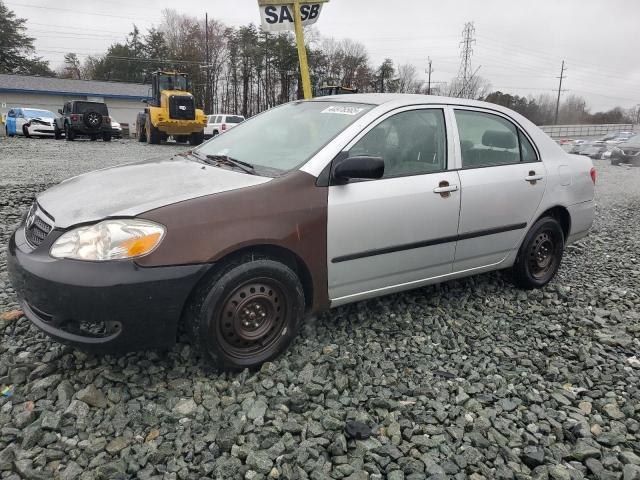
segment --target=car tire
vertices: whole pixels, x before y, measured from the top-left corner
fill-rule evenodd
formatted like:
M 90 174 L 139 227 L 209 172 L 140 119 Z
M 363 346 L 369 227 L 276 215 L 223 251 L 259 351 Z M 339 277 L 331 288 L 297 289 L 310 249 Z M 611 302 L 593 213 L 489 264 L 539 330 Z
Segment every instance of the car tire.
M 515 285 L 524 289 L 541 288 L 550 282 L 556 274 L 560 266 L 564 250 L 565 237 L 561 225 L 554 217 L 543 217 L 534 224 L 527 234 L 519 250 L 512 272 Z
M 204 140 L 204 133 L 202 132 L 195 132 L 197 133 L 192 133 L 189 138 L 189 144 L 193 146 L 200 145 Z
M 68 123 L 66 124 L 65 125 L 65 137 L 66 141 L 74 141 L 75 139 L 75 133 Z
M 276 357 L 286 349 L 297 334 L 305 312 L 305 299 L 302 284 L 294 271 L 283 263 L 262 255 L 249 254 L 224 263 L 196 290 L 188 307 L 186 317 L 187 329 L 193 345 L 203 356 L 222 370 L 239 371 L 246 368 L 253 369 Z
M 23 135 L 27 138 L 29 138 L 32 136 L 29 133 L 27 125 L 23 125 L 22 130 Z
M 90 137 L 90 141 L 97 141 L 98 137 L 95 135 L 91 135 Z
M 102 140 L 105 142 L 110 142 L 112 139 L 112 135 L 108 133 L 104 133 L 102 136 Z
M 620 159 L 613 159 L 612 157 L 611 161 L 611 165 L 616 166 L 620 164 Z
M 213 137 L 217 136 L 219 133 L 216 129 L 214 132 L 213 130 L 212 137 Z

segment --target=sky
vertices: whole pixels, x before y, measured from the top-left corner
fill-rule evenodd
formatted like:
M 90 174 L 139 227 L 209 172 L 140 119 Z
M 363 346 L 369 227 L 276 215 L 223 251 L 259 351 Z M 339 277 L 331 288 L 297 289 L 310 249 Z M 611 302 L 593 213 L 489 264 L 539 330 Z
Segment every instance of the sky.
M 627 108 L 640 104 L 640 0 L 331 0 L 325 5 L 315 28 L 320 35 L 337 39 L 350 38 L 367 46 L 372 65 L 377 66 L 388 56 L 397 64 L 410 63 L 416 66 L 422 78 L 426 79 L 427 57 L 432 59 L 432 82 L 448 81 L 457 75 L 460 62 L 460 43 L 465 22 L 474 22 L 475 42 L 471 61 L 473 70 L 491 83 L 493 89 L 526 96 L 544 93 L 556 95 L 562 59 L 566 68 L 562 96 L 576 94 L 585 97 L 593 112 L 620 106 Z M 232 26 L 261 22 L 256 0 L 183 0 L 179 1 L 154 0 L 56 0 L 6 0 L 5 4 L 20 17 L 26 18 L 29 34 L 36 38 L 37 54 L 49 60 L 54 68 L 60 65 L 65 52 L 74 51 L 82 58 L 89 54 L 103 53 L 112 42 L 123 41 L 134 23 L 143 31 L 160 22 L 162 8 L 172 8 L 182 13 L 203 18 L 206 11 L 209 16 Z

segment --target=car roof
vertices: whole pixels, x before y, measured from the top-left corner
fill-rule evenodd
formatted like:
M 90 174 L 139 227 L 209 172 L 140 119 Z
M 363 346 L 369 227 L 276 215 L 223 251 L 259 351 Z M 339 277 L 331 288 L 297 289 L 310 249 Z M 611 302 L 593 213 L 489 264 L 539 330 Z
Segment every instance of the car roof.
M 343 102 L 360 103 L 374 105 L 378 106 L 382 105 L 398 107 L 420 104 L 444 104 L 487 108 L 499 111 L 513 115 L 513 111 L 509 109 L 493 103 L 486 102 L 462 98 L 417 94 L 387 93 L 361 93 L 357 94 L 353 94 L 331 95 L 313 98 L 311 101 L 322 101 Z

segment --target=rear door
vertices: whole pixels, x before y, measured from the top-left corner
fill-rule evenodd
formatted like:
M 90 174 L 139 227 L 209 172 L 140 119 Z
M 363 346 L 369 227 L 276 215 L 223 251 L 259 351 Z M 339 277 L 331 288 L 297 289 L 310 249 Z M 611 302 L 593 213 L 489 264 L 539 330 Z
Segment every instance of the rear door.
M 376 180 L 352 181 L 343 185 L 330 185 L 328 201 L 328 267 L 329 295 L 334 305 L 417 286 L 427 279 L 451 273 L 454 258 L 460 203 L 458 172 L 449 169 L 448 157 L 453 143 L 447 135 L 446 108 L 442 107 L 408 107 L 388 113 L 355 138 L 341 155 L 382 157 L 385 164 L 384 177 Z
M 531 141 L 522 129 L 506 116 L 496 112 L 470 108 L 456 107 L 454 117 L 457 125 L 462 165 L 459 172 L 462 192 L 459 233 L 453 270 L 457 272 L 496 264 L 500 262 L 516 247 L 531 223 L 544 194 L 547 181 L 545 167 Z

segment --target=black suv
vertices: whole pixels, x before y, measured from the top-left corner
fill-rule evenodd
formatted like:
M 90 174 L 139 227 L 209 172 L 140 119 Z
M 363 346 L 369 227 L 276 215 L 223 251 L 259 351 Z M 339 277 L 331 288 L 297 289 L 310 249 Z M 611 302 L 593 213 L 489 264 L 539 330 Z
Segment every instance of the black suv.
M 65 103 L 64 108 L 57 111 L 62 115 L 55 119 L 54 130 L 55 139 L 60 139 L 64 132 L 66 140 L 72 141 L 79 135 L 87 136 L 93 141 L 101 138 L 105 141 L 111 141 L 112 135 L 111 121 L 108 115 L 107 105 L 101 102 L 81 101 L 73 101 Z

